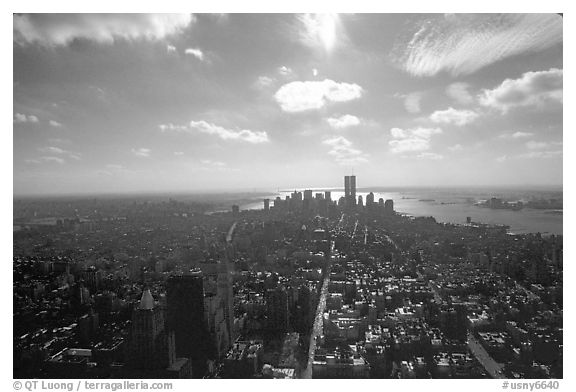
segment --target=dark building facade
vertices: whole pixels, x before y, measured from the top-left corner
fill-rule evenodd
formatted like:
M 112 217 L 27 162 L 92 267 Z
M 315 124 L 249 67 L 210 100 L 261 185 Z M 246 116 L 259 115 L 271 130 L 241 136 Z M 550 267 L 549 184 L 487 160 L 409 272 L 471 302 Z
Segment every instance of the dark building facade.
M 352 206 L 356 204 L 356 176 L 345 176 L 344 178 L 345 192 L 345 196 L 346 202 L 348 206 Z
M 206 326 L 205 318 L 203 278 L 200 273 L 187 275 L 172 276 L 168 279 L 167 284 L 168 329 L 175 333 L 176 352 L 177 356 L 191 359 L 194 376 L 200 376 L 206 369 L 206 362 L 208 358 L 214 357 L 213 349 Z

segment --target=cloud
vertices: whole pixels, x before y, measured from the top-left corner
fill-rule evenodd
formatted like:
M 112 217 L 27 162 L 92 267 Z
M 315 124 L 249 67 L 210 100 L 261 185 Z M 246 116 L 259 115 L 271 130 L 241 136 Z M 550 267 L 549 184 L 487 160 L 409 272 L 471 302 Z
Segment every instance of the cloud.
M 516 131 L 518 132 L 510 133 L 506 133 L 499 136 L 499 138 L 504 139 L 514 139 L 525 138 L 533 136 L 533 133 L 528 132 Z
M 388 141 L 391 148 L 391 152 L 398 153 L 424 151 L 430 149 L 430 140 L 433 135 L 442 133 L 441 128 L 427 128 L 420 127 L 416 128 L 408 129 L 393 128 L 390 130 L 391 136 L 395 139 Z
M 497 158 L 496 157 L 496 161 L 499 163 L 502 163 L 508 160 L 509 159 L 507 155 L 502 155 L 504 156 L 501 156 Z
M 300 41 L 306 45 L 313 48 L 323 48 L 328 54 L 342 41 L 346 39 L 346 37 L 340 21 L 340 15 L 333 13 L 327 13 L 323 14 L 306 14 L 298 15 L 299 26 L 297 27 Z
M 46 146 L 48 147 L 39 148 L 38 151 L 49 154 L 53 154 L 67 157 L 76 160 L 80 160 L 80 158 L 81 154 L 76 152 L 65 150 L 59 147 L 51 146 Z
M 255 144 L 269 142 L 268 135 L 265 131 L 237 130 L 231 130 L 202 120 L 200 121 L 192 121 L 187 125 L 176 125 L 171 123 L 158 125 L 161 132 L 176 132 L 192 134 L 199 131 L 200 132 L 215 135 L 224 140 L 238 140 Z
M 331 150 L 327 153 L 332 156 L 338 164 L 343 165 L 352 165 L 367 162 L 367 157 L 362 151 L 352 147 L 352 142 L 345 138 L 341 136 L 337 136 L 323 141 L 323 144 L 327 145 L 331 147 Z
M 442 155 L 435 153 L 428 152 L 424 152 L 417 155 L 417 158 L 421 159 L 434 160 L 440 160 L 444 158 Z
M 13 16 L 14 32 L 14 41 L 19 44 L 38 43 L 45 46 L 67 45 L 76 39 L 84 39 L 109 44 L 118 39 L 133 40 L 140 39 L 159 40 L 179 32 L 188 26 L 195 20 L 191 14 L 21 14 Z
M 40 120 L 34 115 L 28 115 L 19 113 L 15 113 L 13 122 L 16 123 L 25 123 L 29 122 L 32 123 L 36 123 Z
M 159 126 L 159 130 L 160 128 L 161 132 L 174 131 L 185 131 L 189 128 L 187 126 L 183 125 L 177 125 L 170 123 L 166 124 L 160 124 Z
M 49 156 L 43 156 L 36 159 L 31 159 L 25 160 L 26 163 L 31 164 L 52 163 L 64 164 L 65 162 L 64 158 Z
M 198 48 L 188 48 L 185 50 L 185 54 L 190 55 L 200 60 L 201 61 L 205 60 L 205 56 L 202 50 Z
M 62 124 L 54 120 L 50 120 L 49 123 L 50 126 L 55 127 L 62 127 Z
M 471 123 L 479 117 L 479 114 L 473 111 L 469 110 L 457 110 L 451 107 L 445 110 L 436 111 L 430 115 L 430 119 L 435 123 L 448 124 L 452 124 L 458 126 L 462 126 Z
M 527 143 L 526 141 L 526 146 L 528 149 L 535 150 L 539 150 L 544 149 L 548 147 L 548 143 L 543 142 L 529 141 Z
M 321 81 L 296 81 L 283 85 L 276 93 L 274 97 L 283 110 L 287 112 L 297 112 L 315 109 L 320 109 L 330 102 L 344 102 L 360 98 L 363 92 L 362 87 L 353 83 L 340 83 L 329 79 Z
M 184 154 L 184 152 L 178 151 L 173 153 L 175 154 L 173 155 L 178 156 L 183 156 Z
M 527 153 L 522 154 L 518 156 L 519 158 L 536 159 L 540 159 L 540 158 L 544 159 L 560 157 L 564 154 L 562 150 L 555 150 L 553 151 L 534 151 Z
M 272 77 L 266 76 L 263 75 L 258 77 L 254 85 L 257 89 L 264 89 L 269 87 L 275 83 L 276 79 Z
M 452 152 L 461 151 L 463 148 L 464 147 L 460 144 L 456 144 L 452 146 L 447 147 L 449 148 L 447 149 Z
M 207 169 L 218 170 L 222 170 L 227 169 L 227 167 L 226 163 L 220 161 L 206 160 L 201 160 L 201 165 L 202 163 L 203 168 Z
M 457 102 L 463 105 L 470 104 L 474 102 L 474 98 L 469 92 L 468 90 L 470 86 L 466 83 L 461 82 L 457 82 L 450 85 L 446 88 L 446 94 Z
M 483 90 L 479 97 L 479 101 L 482 105 L 499 110 L 503 113 L 507 112 L 511 109 L 518 107 L 532 106 L 543 108 L 552 105 L 563 104 L 563 70 L 553 68 L 547 71 L 526 72 L 518 79 L 506 79 L 497 87 L 491 90 L 487 89 Z
M 190 128 L 200 132 L 215 135 L 224 140 L 238 140 L 255 144 L 268 142 L 269 140 L 267 133 L 263 131 L 239 130 L 241 131 L 227 129 L 204 121 L 190 121 Z
M 562 18 L 555 14 L 454 14 L 447 16 L 435 16 L 416 26 L 410 39 L 396 42 L 391 58 L 400 68 L 414 76 L 433 76 L 443 71 L 448 72 L 455 76 L 469 74 L 503 59 L 523 53 L 540 51 L 562 42 Z
M 394 95 L 404 99 L 404 106 L 407 111 L 414 114 L 420 112 L 421 108 L 420 104 L 423 97 L 423 93 L 419 92 L 415 92 L 407 94 L 402 94 Z
M 132 148 L 131 151 L 133 154 L 139 157 L 149 157 L 151 152 L 151 150 L 147 148 L 140 148 L 136 149 Z
M 278 74 L 279 74 L 283 76 L 289 76 L 293 74 L 293 72 L 291 68 L 284 66 L 282 66 L 277 69 Z
M 327 119 L 327 121 L 332 128 L 337 129 L 342 129 L 354 126 L 358 126 L 361 122 L 358 117 L 351 115 L 347 114 L 339 117 L 332 117 Z
M 425 139 L 415 138 L 409 138 L 411 139 L 392 140 L 388 142 L 391 147 L 391 152 L 396 153 L 410 152 L 427 150 L 430 148 L 429 141 Z

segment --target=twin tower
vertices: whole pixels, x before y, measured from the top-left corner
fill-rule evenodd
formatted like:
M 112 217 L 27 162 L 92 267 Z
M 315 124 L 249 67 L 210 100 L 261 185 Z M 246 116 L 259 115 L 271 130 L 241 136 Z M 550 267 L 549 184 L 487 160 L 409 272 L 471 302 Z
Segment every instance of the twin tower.
M 356 204 L 356 176 L 352 175 L 353 176 L 345 176 L 344 179 L 345 198 L 347 206 L 352 206 Z

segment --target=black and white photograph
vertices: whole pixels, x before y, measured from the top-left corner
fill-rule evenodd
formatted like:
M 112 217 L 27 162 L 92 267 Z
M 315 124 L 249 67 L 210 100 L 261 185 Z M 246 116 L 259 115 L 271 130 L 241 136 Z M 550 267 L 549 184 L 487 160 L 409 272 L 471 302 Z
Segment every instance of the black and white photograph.
M 170 388 L 163 381 L 181 379 L 393 379 L 397 388 L 407 379 L 446 380 L 499 380 L 494 389 L 558 390 L 564 378 L 563 265 L 563 13 L 447 13 L 409 12 L 311 13 L 251 12 L 226 13 L 12 13 L 12 153 L 11 245 L 12 265 L 12 382 L 15 391 L 111 389 L 113 379 L 124 389 Z

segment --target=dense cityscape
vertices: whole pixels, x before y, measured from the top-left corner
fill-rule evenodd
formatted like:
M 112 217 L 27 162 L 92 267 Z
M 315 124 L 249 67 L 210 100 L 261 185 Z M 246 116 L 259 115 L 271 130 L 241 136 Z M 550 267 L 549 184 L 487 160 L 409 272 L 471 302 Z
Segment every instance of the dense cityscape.
M 344 197 L 332 201 L 331 192 L 295 191 L 285 199 L 263 200 L 261 210 L 242 210 L 235 204 L 227 212 L 207 213 L 205 205 L 176 199 L 98 198 L 15 199 L 13 244 L 14 378 L 308 378 L 563 378 L 563 318 L 562 273 L 563 237 L 558 235 L 510 234 L 505 227 L 468 221 L 461 225 L 436 222 L 433 217 L 408 217 L 394 211 L 394 200 L 375 200 L 372 192 L 364 199 L 356 194 L 356 176 L 344 177 Z M 39 218 L 53 218 L 52 224 L 25 224 Z
M 252 379 L 372 379 L 374 387 L 399 386 L 480 389 L 490 384 L 500 389 L 555 390 L 564 387 L 563 356 L 572 345 L 564 331 L 564 218 L 563 5 L 523 4 L 522 11 L 470 13 L 429 2 L 418 12 L 418 4 L 385 4 L 376 11 L 359 4 L 330 2 L 330 7 L 271 7 L 240 3 L 220 6 L 216 0 L 206 7 L 185 3 L 168 13 L 74 13 L 61 6 L 46 14 L 27 7 L 12 12 L 12 126 L 10 135 L 12 238 L 12 383 L 13 391 L 175 390 L 216 378 L 236 389 Z M 353 381 L 320 381 L 323 387 L 359 388 Z M 271 388 L 264 382 L 248 382 L 250 388 Z M 294 388 L 275 381 L 272 388 Z

